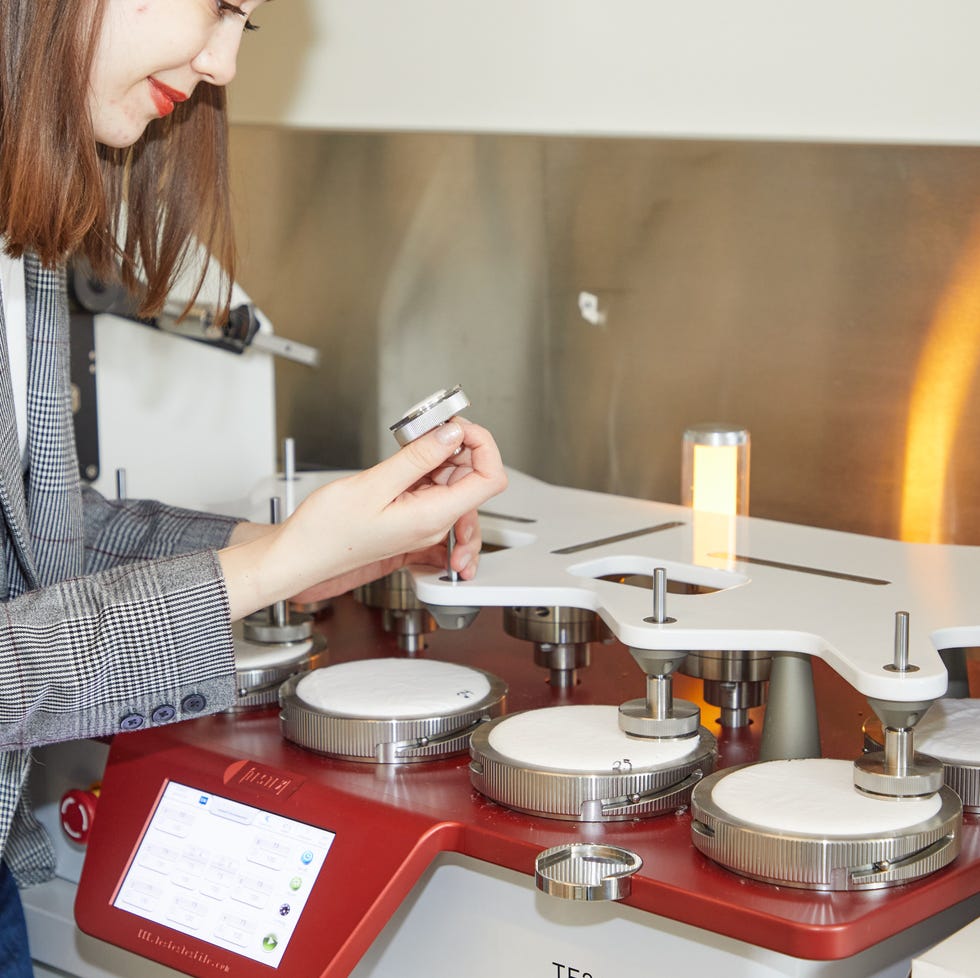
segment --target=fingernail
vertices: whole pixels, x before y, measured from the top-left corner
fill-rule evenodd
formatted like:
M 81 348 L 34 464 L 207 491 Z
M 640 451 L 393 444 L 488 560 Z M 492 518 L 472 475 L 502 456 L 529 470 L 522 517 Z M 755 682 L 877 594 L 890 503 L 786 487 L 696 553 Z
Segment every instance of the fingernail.
M 462 558 L 458 561 L 458 565 L 456 569 L 461 572 L 469 565 L 471 559 L 471 555 L 465 553 Z
M 445 445 L 455 444 L 462 436 L 462 429 L 458 423 L 452 422 L 441 425 L 436 430 L 436 437 L 439 442 Z

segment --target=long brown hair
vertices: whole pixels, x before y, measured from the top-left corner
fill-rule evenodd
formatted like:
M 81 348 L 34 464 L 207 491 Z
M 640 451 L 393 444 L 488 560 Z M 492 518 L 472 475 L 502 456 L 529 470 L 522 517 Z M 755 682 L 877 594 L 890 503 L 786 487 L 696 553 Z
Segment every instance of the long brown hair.
M 121 150 L 97 145 L 88 112 L 89 77 L 106 0 L 0 0 L 0 232 L 11 255 L 33 252 L 47 265 L 55 266 L 78 254 L 85 255 L 97 276 L 109 281 L 118 278 L 142 301 L 143 313 L 157 312 L 188 259 L 196 259 L 198 242 L 216 259 L 230 281 L 235 269 L 227 172 L 227 123 L 223 88 L 200 83 L 190 99 L 165 118 L 153 121 L 137 143 Z

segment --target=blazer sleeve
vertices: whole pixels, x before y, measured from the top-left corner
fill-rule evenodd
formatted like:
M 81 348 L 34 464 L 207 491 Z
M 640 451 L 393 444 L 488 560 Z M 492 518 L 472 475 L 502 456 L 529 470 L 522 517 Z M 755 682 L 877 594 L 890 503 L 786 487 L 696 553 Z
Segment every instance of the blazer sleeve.
M 34 746 L 62 740 L 102 736 L 185 719 L 227 708 L 234 702 L 234 653 L 226 588 L 216 553 L 205 550 L 183 555 L 133 562 L 29 592 L 0 605 L 0 750 Z
M 184 509 L 144 500 L 109 501 L 91 487 L 83 487 L 82 492 L 86 572 L 93 573 L 133 561 L 173 555 L 197 550 L 218 549 L 225 546 L 232 530 L 239 521 L 233 518 Z

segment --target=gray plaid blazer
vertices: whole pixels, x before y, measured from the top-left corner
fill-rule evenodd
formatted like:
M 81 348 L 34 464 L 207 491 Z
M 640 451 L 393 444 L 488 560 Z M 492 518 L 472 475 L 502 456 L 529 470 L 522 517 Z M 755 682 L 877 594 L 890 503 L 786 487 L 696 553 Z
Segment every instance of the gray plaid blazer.
M 22 887 L 51 877 L 54 863 L 52 845 L 30 811 L 25 795 L 31 747 L 63 740 L 104 736 L 226 708 L 234 700 L 234 656 L 226 592 L 215 550 L 225 544 L 235 521 L 139 501 L 111 502 L 79 484 L 71 413 L 67 298 L 63 273 L 44 269 L 29 255 L 25 262 L 28 336 L 28 468 L 25 474 L 18 446 L 2 306 L 0 301 L 0 821 L 0 852 Z

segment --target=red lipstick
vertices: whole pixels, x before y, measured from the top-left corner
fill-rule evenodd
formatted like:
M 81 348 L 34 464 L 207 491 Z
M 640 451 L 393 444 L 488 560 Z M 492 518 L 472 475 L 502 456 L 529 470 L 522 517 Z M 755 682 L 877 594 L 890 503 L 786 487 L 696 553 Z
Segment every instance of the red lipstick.
M 174 110 L 175 104 L 187 100 L 188 95 L 170 87 L 152 77 L 149 77 L 150 89 L 154 104 L 160 116 L 168 115 Z

